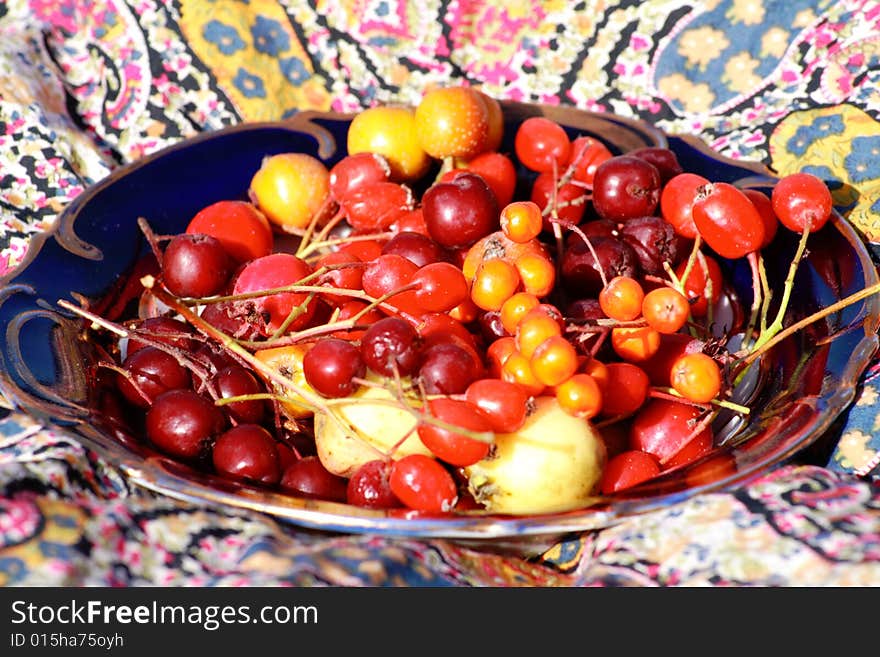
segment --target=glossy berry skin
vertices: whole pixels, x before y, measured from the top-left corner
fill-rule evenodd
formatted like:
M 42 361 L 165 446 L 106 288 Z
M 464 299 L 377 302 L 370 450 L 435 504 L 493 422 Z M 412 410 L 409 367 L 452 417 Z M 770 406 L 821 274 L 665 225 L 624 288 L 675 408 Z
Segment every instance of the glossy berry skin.
M 167 289 L 176 296 L 197 298 L 210 296 L 220 292 L 226 285 L 231 272 L 230 259 L 219 239 L 207 234 L 189 233 L 182 233 L 171 238 L 164 251 L 162 259 L 163 281 Z
M 210 399 L 191 390 L 183 389 L 169 391 L 158 396 L 146 414 L 145 425 L 147 437 L 159 450 L 171 456 L 185 460 L 195 460 L 209 453 L 212 439 L 225 427 L 225 420 L 221 411 Z
M 514 145 L 516 154 L 520 162 L 526 167 L 537 172 L 551 172 L 556 171 L 561 175 L 571 156 L 571 142 L 567 134 L 562 126 L 548 118 L 539 116 L 534 116 L 526 119 L 519 125 L 515 137 Z
M 609 459 L 603 474 L 600 485 L 600 489 L 603 494 L 608 495 L 630 488 L 660 475 L 661 469 L 656 457 L 646 452 L 638 450 L 626 450 Z
M 135 383 L 130 382 L 126 377 L 120 374 L 117 378 L 119 390 L 128 401 L 141 408 L 147 408 L 162 393 L 171 390 L 189 388 L 192 384 L 192 377 L 189 370 L 181 364 L 175 356 L 156 347 L 147 346 L 128 356 L 122 364 L 123 369 L 128 371 Z
M 405 185 L 387 181 L 379 181 L 365 183 L 349 192 L 339 204 L 349 224 L 359 232 L 377 232 L 388 229 L 391 225 L 400 220 L 414 209 L 414 199 L 411 190 Z
M 251 371 L 239 365 L 235 364 L 227 366 L 218 372 L 214 379 L 214 383 L 221 399 L 249 395 L 255 395 L 267 392 L 264 387 Z M 263 421 L 267 415 L 267 403 L 265 399 L 253 399 L 230 402 L 221 406 L 230 418 L 240 423 L 252 423 L 257 424 Z
M 235 200 L 221 200 L 202 209 L 191 219 L 186 228 L 187 233 L 212 235 L 220 240 L 228 254 L 238 262 L 245 262 L 270 254 L 274 247 L 274 233 L 267 217 L 250 202 Z
M 363 265 L 361 261 L 356 255 L 342 250 L 328 252 L 321 256 L 315 264 L 316 271 L 326 269 L 315 282 L 322 286 L 347 290 L 362 290 Z M 343 294 L 322 293 L 321 298 L 328 303 L 337 307 L 354 298 Z
M 550 258 L 531 253 L 524 253 L 515 260 L 514 265 L 518 273 L 524 291 L 543 299 L 552 293 L 556 283 L 557 269 L 554 261 Z
M 419 267 L 406 258 L 395 253 L 383 254 L 366 264 L 362 278 L 362 288 L 365 293 L 376 299 L 391 294 L 384 302 L 401 311 L 414 315 L 422 314 L 423 309 L 417 298 L 417 293 L 415 289 L 403 289 L 409 286 Z
M 821 229 L 831 217 L 833 201 L 830 191 L 825 183 L 815 175 L 807 173 L 796 173 L 785 176 L 775 184 L 771 197 L 772 207 L 781 223 L 787 228 L 797 233 L 803 233 L 808 227 L 811 233 Z
M 377 182 L 383 182 L 389 180 L 391 170 L 387 160 L 383 155 L 373 152 L 361 152 L 346 155 L 330 169 L 329 184 L 331 197 L 338 202 L 344 199 L 354 190 L 368 183 Z
M 248 480 L 268 485 L 278 484 L 281 475 L 279 457 L 274 438 L 263 426 L 251 424 L 241 424 L 222 433 L 217 439 L 212 452 L 212 460 L 215 470 L 220 474 L 231 478 Z
M 446 255 L 445 249 L 428 236 L 417 232 L 402 231 L 397 233 L 382 246 L 382 254 L 395 254 L 405 257 L 418 267 L 422 267 L 429 264 L 443 260 Z
M 361 339 L 361 353 L 364 361 L 369 369 L 378 374 L 385 376 L 393 376 L 395 372 L 403 376 L 413 374 L 419 365 L 421 356 L 421 340 L 415 328 L 404 320 L 394 317 L 388 317 L 375 322 L 367 328 Z
M 416 205 L 412 210 L 402 215 L 389 227 L 389 231 L 393 234 L 404 232 L 413 232 L 428 236 L 428 231 L 424 221 L 423 211 L 420 205 Z
M 595 171 L 593 183 L 593 206 L 600 217 L 614 221 L 621 222 L 634 218 L 653 214 L 658 205 L 662 188 L 660 173 L 654 165 L 641 158 L 627 155 L 619 155 L 611 158 L 599 165 Z
M 324 338 L 319 340 L 308 350 L 303 358 L 303 373 L 308 383 L 320 394 L 326 397 L 336 398 L 352 394 L 359 387 L 354 378 L 363 378 L 366 372 L 366 365 L 361 355 L 361 350 L 355 343 L 336 338 Z
M 491 447 L 490 443 L 477 440 L 463 433 L 425 421 L 418 425 L 418 435 L 424 445 L 438 458 L 450 464 L 462 467 L 474 464 L 487 456 Z M 490 434 L 492 430 L 491 422 L 485 417 L 480 409 L 466 400 L 439 397 L 428 401 L 427 410 L 431 416 L 448 424 L 470 432 Z
M 346 502 L 348 480 L 344 478 L 333 474 L 325 468 L 318 457 L 313 455 L 304 457 L 295 461 L 284 470 L 280 483 L 281 488 L 302 497 L 338 502 Z
M 717 397 L 722 387 L 723 381 L 722 374 L 719 366 L 713 358 L 702 352 L 681 355 L 672 365 L 670 376 L 670 385 L 685 398 L 697 403 L 707 403 Z
M 687 261 L 682 261 L 676 269 L 676 274 L 683 284 L 685 293 L 691 306 L 691 314 L 695 317 L 705 317 L 710 307 L 715 305 L 721 297 L 724 281 L 720 266 L 715 258 L 700 252 L 686 280 L 682 280 L 687 266 Z
M 234 287 L 234 294 L 239 295 L 245 293 L 274 289 L 295 284 L 312 272 L 311 266 L 300 258 L 288 253 L 275 253 L 249 262 L 238 274 Z M 288 316 L 295 307 L 300 306 L 308 300 L 308 294 L 301 292 L 281 292 L 253 298 L 239 303 L 253 305 L 260 318 L 255 324 L 264 336 L 271 336 L 287 320 Z M 316 304 L 312 302 L 305 305 L 305 310 L 290 323 L 288 330 L 296 330 L 308 324 L 314 313 Z M 268 321 L 261 319 L 268 316 Z
M 481 176 L 494 193 L 499 207 L 503 207 L 512 200 L 515 192 L 517 175 L 514 163 L 507 155 L 499 152 L 489 151 L 476 156 L 467 162 L 466 169 Z
M 714 446 L 712 433 L 708 431 L 702 432 L 689 442 L 673 456 L 665 461 L 661 466 L 662 471 L 689 464 L 711 452 Z
M 402 504 L 391 490 L 389 481 L 391 468 L 390 462 L 378 459 L 366 463 L 359 467 L 348 480 L 346 495 L 347 503 L 361 507 L 379 509 L 400 508 Z
M 630 219 L 622 225 L 618 232 L 618 238 L 631 247 L 636 254 L 642 274 L 661 277 L 665 277 L 665 262 L 675 268 L 688 255 L 692 242 L 677 233 L 672 225 L 661 217 L 651 215 Z
M 624 362 L 610 362 L 605 367 L 605 384 L 600 386 L 603 396 L 602 414 L 607 416 L 626 415 L 632 413 L 640 408 L 648 398 L 650 383 L 648 376 L 642 368 L 635 364 Z
M 675 288 L 665 286 L 661 286 L 646 293 L 642 303 L 642 315 L 650 327 L 662 334 L 674 334 L 684 326 L 690 312 L 690 307 L 687 297 Z
M 471 354 L 462 346 L 449 342 L 441 342 L 424 349 L 421 363 L 418 370 L 418 377 L 427 394 L 442 394 L 449 395 L 463 393 L 469 384 L 475 380 L 481 373 L 477 367 Z
M 486 417 L 490 424 L 493 431 L 500 433 L 511 433 L 520 429 L 526 421 L 529 404 L 529 396 L 522 387 L 514 383 L 496 378 L 482 378 L 472 382 L 465 391 L 465 399 L 480 409 Z
M 603 287 L 600 269 L 609 279 L 617 276 L 638 277 L 640 272 L 637 254 L 632 247 L 617 238 L 599 236 L 590 239 L 598 260 L 582 239 L 578 238 L 570 240 L 562 255 L 561 262 L 562 282 L 570 293 L 579 297 L 597 296 Z
M 477 174 L 465 172 L 454 177 L 451 181 L 435 183 L 423 194 L 422 203 L 424 217 L 429 234 L 437 243 L 447 248 L 461 248 L 468 247 L 495 230 L 499 230 L 499 209 L 495 195 L 483 179 Z
M 563 224 L 578 224 L 584 216 L 587 205 L 586 200 L 586 191 L 582 186 L 569 182 L 557 188 L 557 184 L 552 173 L 539 173 L 533 182 L 530 194 L 530 200 L 536 204 L 542 211 L 542 229 L 550 233 L 553 229 L 553 219 Z M 546 210 L 548 206 L 552 206 L 550 210 Z
M 392 465 L 389 482 L 392 491 L 407 507 L 419 511 L 439 513 L 449 512 L 454 508 L 457 498 L 457 488 L 451 474 L 436 460 L 428 456 L 420 454 L 411 454 L 400 459 Z
M 475 349 L 477 345 L 477 338 L 459 321 L 453 318 L 447 313 L 438 312 L 436 313 L 428 313 L 422 316 L 418 325 L 418 331 L 426 346 L 427 345 L 459 338 L 470 347 Z
M 675 230 L 680 235 L 689 239 L 696 238 L 698 231 L 694 223 L 692 214 L 693 204 L 699 190 L 710 183 L 708 179 L 700 175 L 690 172 L 683 172 L 669 180 L 662 189 L 660 200 L 660 210 L 663 217 Z
M 573 179 L 587 185 L 592 185 L 596 169 L 600 164 L 613 156 L 609 149 L 600 141 L 590 136 L 580 136 L 572 140 L 570 165 L 575 165 Z
M 683 169 L 677 158 L 677 156 L 673 150 L 663 147 L 643 147 L 628 152 L 627 155 L 638 157 L 647 161 L 655 166 L 660 174 L 662 184 L 665 185 L 669 180 L 683 172 Z
M 741 190 L 729 183 L 717 182 L 700 188 L 694 201 L 692 210 L 694 223 L 700 235 L 713 250 L 723 257 L 731 259 L 739 258 L 760 249 L 764 238 L 764 222 L 755 206 Z
M 694 425 L 702 413 L 701 409 L 688 403 L 658 398 L 651 398 L 640 408 L 631 425 L 629 444 L 630 448 L 648 452 L 657 458 L 661 466 L 671 459 L 688 444 L 689 440 L 695 439 Z M 711 429 L 707 427 L 697 434 L 702 439 L 711 436 Z
M 449 157 L 469 159 L 486 150 L 489 124 L 489 110 L 485 99 L 472 87 L 439 87 L 427 91 L 415 109 L 415 133 L 422 148 L 431 156 L 440 159 Z
M 621 321 L 631 321 L 636 319 L 641 315 L 644 292 L 642 285 L 636 278 L 625 276 L 616 276 L 608 281 L 599 294 L 598 299 L 601 309 L 607 317 Z
M 761 249 L 772 243 L 777 233 L 780 222 L 773 208 L 771 199 L 765 194 L 757 189 L 749 188 L 744 188 L 743 192 L 752 202 L 755 206 L 764 223 L 764 237 L 761 244 Z
M 248 192 L 249 197 L 275 227 L 282 231 L 295 231 L 304 229 L 310 222 L 322 223 L 329 218 L 332 207 L 327 201 L 330 193 L 329 171 L 323 161 L 309 154 L 300 152 L 288 152 L 266 156 L 250 181 Z
M 423 266 L 413 275 L 412 282 L 418 284 L 415 293 L 415 300 L 421 308 L 428 312 L 445 312 L 451 310 L 466 300 L 469 296 L 468 283 L 459 267 L 447 262 L 435 262 Z
M 375 153 L 383 156 L 390 166 L 390 179 L 394 181 L 406 181 L 416 179 L 424 175 L 431 163 L 430 157 L 420 145 L 416 136 L 414 111 L 407 107 L 375 106 L 358 112 L 350 124 L 347 136 L 347 149 L 349 154 L 366 153 Z

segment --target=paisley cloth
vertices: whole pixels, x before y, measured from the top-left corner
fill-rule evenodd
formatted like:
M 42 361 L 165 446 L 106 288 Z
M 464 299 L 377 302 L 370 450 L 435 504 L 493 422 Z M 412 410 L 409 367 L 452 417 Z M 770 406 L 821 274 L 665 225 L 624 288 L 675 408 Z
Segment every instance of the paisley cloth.
M 68 202 L 115 168 L 200 132 L 248 121 L 281 119 L 303 109 L 350 111 L 384 102 L 417 103 L 426 87 L 456 81 L 478 85 L 494 97 L 566 105 L 645 119 L 669 132 L 697 134 L 725 156 L 761 161 L 780 174 L 805 169 L 826 180 L 838 207 L 872 247 L 880 240 L 880 4 L 863 0 L 714 0 L 698 3 L 674 0 L 575 2 L 520 0 L 515 2 L 352 0 L 8 0 L 0 5 L 0 275 L 19 264 L 32 237 L 50 227 Z M 570 537 L 532 559 L 454 542 L 321 534 L 248 512 L 186 504 L 133 487 L 116 470 L 63 433 L 12 409 L 0 421 L 0 583 L 8 586 L 271 585 L 312 586 L 880 586 L 880 365 L 869 368 L 857 399 L 835 428 L 828 457 L 788 462 L 735 491 L 704 496 L 597 531 Z

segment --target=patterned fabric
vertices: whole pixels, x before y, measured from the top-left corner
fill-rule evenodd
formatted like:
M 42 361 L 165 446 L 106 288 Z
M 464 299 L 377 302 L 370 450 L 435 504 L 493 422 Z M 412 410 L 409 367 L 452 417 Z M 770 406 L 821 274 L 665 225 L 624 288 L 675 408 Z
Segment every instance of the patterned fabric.
M 50 227 L 68 202 L 115 168 L 192 135 L 245 121 L 277 120 L 303 109 L 352 111 L 380 102 L 416 103 L 427 87 L 464 80 L 499 98 L 566 104 L 649 120 L 669 132 L 698 134 L 725 156 L 762 161 L 781 174 L 805 169 L 827 180 L 839 208 L 872 246 L 880 244 L 880 94 L 880 4 L 863 0 L 709 0 L 699 3 L 674 0 L 575 2 L 520 0 L 515 2 L 352 0 L 8 0 L 0 5 L 0 273 L 20 263 L 30 237 Z M 857 401 L 843 419 L 828 463 L 783 466 L 731 494 L 709 495 L 559 543 L 540 558 L 526 559 L 446 542 L 321 535 L 248 513 L 190 506 L 131 487 L 117 472 L 63 434 L 12 411 L 0 424 L 0 580 L 7 585 L 544 585 L 571 586 L 623 585 L 880 585 L 880 382 L 878 365 L 868 371 Z

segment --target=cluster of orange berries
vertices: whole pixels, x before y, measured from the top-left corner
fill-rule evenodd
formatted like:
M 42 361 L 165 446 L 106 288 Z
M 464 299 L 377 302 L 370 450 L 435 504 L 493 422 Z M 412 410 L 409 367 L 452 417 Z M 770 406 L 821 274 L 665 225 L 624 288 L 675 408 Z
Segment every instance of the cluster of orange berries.
M 514 201 L 502 208 L 499 230 L 480 240 L 467 251 L 462 269 L 470 289 L 470 298 L 450 313 L 464 323 L 474 320 L 480 311 L 496 312 L 506 335 L 496 339 L 487 348 L 488 372 L 493 377 L 518 384 L 532 397 L 552 393 L 565 411 L 584 419 L 627 415 L 636 411 L 649 396 L 653 382 L 641 366 L 661 350 L 662 336 L 680 333 L 692 315 L 688 294 L 668 283 L 645 290 L 643 283 L 631 276 L 617 276 L 607 281 L 598 297 L 611 347 L 620 361 L 606 363 L 576 347 L 577 337 L 569 335 L 562 312 L 547 299 L 556 281 L 556 268 L 550 252 L 538 238 L 542 230 L 542 210 L 533 201 Z M 669 372 L 669 393 L 698 404 L 707 404 L 720 395 L 724 381 L 720 364 L 704 352 L 682 353 L 674 361 Z

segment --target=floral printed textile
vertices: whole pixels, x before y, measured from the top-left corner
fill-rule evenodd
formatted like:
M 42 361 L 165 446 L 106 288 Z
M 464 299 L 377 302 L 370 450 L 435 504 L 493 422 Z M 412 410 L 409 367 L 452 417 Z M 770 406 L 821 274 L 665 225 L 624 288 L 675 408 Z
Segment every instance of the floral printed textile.
M 114 169 L 195 134 L 247 121 L 280 120 L 306 108 L 350 112 L 384 101 L 415 104 L 425 89 L 452 81 L 470 83 L 499 98 L 568 105 L 648 120 L 671 133 L 697 134 L 724 156 L 761 161 L 780 174 L 806 169 L 827 181 L 837 206 L 872 247 L 880 244 L 880 4 L 858 0 L 672 0 L 577 2 L 530 0 L 502 3 L 467 0 L 248 0 L 10 0 L 0 5 L 0 273 L 21 263 L 31 237 L 51 227 L 68 202 Z M 539 558 L 524 559 L 445 542 L 320 535 L 242 512 L 188 505 L 130 487 L 119 473 L 66 435 L 13 411 L 0 424 L 0 583 L 8 585 L 341 585 L 345 586 L 848 585 L 880 585 L 880 401 L 877 364 L 868 371 L 858 398 L 844 418 L 828 464 L 786 465 L 730 494 L 710 495 L 560 543 Z

